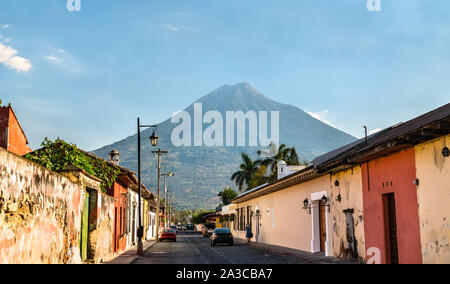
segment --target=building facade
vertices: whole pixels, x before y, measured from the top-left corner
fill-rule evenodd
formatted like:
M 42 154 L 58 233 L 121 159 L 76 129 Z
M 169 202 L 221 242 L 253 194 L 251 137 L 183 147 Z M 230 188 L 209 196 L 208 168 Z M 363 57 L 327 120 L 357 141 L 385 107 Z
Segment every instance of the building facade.
M 31 152 L 28 141 L 22 128 L 11 106 L 0 106 L 0 146 L 11 152 L 21 156 L 27 153 Z
M 254 241 L 312 252 L 322 252 L 326 255 L 378 264 L 401 263 L 450 263 L 449 237 L 450 197 L 450 168 L 448 143 L 450 130 L 450 103 L 405 123 L 400 123 L 323 155 L 315 159 L 312 166 L 281 178 L 276 182 L 258 187 L 240 195 L 233 202 L 236 208 L 229 226 L 237 238 L 245 238 L 247 225 L 253 229 Z

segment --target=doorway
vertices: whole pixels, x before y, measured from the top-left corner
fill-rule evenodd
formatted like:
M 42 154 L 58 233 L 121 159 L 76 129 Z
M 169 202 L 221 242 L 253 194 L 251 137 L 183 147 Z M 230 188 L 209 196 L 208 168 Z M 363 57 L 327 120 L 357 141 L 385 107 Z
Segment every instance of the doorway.
M 397 231 L 396 212 L 395 197 L 394 193 L 383 194 L 384 219 L 385 223 L 386 255 L 386 263 L 391 264 L 398 264 L 398 252 Z
M 81 224 L 81 238 L 80 243 L 81 257 L 82 261 L 88 260 L 87 259 L 88 255 L 88 247 L 89 225 L 89 207 L 90 203 L 89 196 L 90 196 L 88 191 L 86 190 L 83 208 Z
M 320 244 L 320 250 L 321 252 L 325 252 L 326 248 L 327 235 L 326 230 L 326 207 L 323 201 L 319 201 L 319 224 Z

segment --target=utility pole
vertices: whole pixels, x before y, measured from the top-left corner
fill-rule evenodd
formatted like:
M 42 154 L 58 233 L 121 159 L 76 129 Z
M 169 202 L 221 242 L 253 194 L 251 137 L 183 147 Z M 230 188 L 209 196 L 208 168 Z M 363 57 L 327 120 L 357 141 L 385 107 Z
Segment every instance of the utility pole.
M 162 154 L 167 154 L 168 152 L 169 151 L 164 151 L 160 149 L 157 150 L 159 151 L 152 151 L 153 154 L 157 154 L 158 156 L 157 175 L 157 213 L 156 211 L 157 218 L 156 231 L 157 237 L 157 241 L 159 238 L 160 220 L 159 216 L 160 208 L 160 188 L 161 168 L 161 158 Z
M 170 177 L 176 175 L 172 172 L 167 172 L 169 173 L 163 173 L 162 175 L 164 178 L 164 197 L 165 209 L 166 215 L 165 228 L 169 227 L 167 225 L 168 206 L 167 197 L 167 184 L 166 177 Z M 170 224 L 169 225 L 170 227 Z

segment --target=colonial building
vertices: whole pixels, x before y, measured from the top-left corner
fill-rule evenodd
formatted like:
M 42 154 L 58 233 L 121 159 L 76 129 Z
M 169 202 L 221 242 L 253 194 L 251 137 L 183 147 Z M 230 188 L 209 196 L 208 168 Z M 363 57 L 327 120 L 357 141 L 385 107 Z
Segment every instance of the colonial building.
M 231 226 L 236 237 L 245 238 L 245 227 L 251 226 L 255 237 L 253 241 L 313 252 L 323 252 L 327 255 L 355 259 L 370 263 L 450 263 L 449 241 L 450 237 L 448 219 L 450 214 L 449 161 L 450 152 L 446 143 L 450 132 L 450 103 L 439 108 L 405 123 L 401 123 L 323 155 L 315 159 L 312 166 L 281 178 L 274 183 L 263 185 L 240 195 L 233 202 L 236 207 L 227 210 L 236 210 Z

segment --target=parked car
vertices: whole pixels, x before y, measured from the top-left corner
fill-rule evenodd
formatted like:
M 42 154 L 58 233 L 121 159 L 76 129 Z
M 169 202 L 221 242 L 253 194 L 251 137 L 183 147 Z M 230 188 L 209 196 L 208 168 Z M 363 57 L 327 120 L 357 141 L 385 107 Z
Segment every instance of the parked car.
M 187 224 L 186 230 L 189 231 L 195 231 L 195 225 L 191 223 L 189 224 Z
M 171 229 L 176 231 L 177 234 L 179 232 L 177 226 L 170 226 L 170 230 Z
M 172 229 L 165 229 L 162 234 L 161 234 L 159 239 L 160 241 L 167 240 L 171 240 L 176 242 L 177 236 L 176 231 Z
M 226 243 L 231 246 L 233 246 L 234 242 L 233 240 L 233 236 L 229 228 L 218 228 L 214 230 L 212 235 L 211 236 L 211 246 L 214 246 L 219 243 Z

